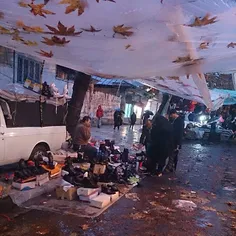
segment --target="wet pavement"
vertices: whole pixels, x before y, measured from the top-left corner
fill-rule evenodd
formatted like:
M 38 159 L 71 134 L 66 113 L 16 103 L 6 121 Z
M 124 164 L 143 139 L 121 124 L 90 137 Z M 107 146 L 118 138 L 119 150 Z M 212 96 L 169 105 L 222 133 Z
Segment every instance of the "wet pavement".
M 236 146 L 229 146 L 225 144 L 202 145 L 195 142 L 184 143 L 181 153 L 177 171 L 175 174 L 165 175 L 161 177 L 148 177 L 143 180 L 139 188 L 135 188 L 128 194 L 127 194 L 101 215 L 97 218 L 91 219 L 90 220 L 69 215 L 57 214 L 45 211 L 27 210 L 15 207 L 9 209 L 10 203 L 1 204 L 0 213 L 4 213 L 5 215 L 0 214 L 0 235 L 8 236 L 39 235 L 63 235 L 74 236 L 78 235 L 93 236 L 123 236 L 148 235 L 152 236 L 167 235 L 185 236 L 189 235 L 198 236 L 210 235 L 215 236 L 232 236 L 236 234 Z M 128 127 L 124 127 L 119 131 L 113 131 L 111 127 L 103 127 L 99 130 L 94 128 L 93 135 L 98 138 L 104 135 L 104 138 L 115 138 L 117 142 L 123 146 L 127 146 L 131 145 L 133 141 L 138 141 L 139 135 L 139 127 L 134 131 L 129 131 Z M 176 200 L 185 200 L 190 201 L 191 205 L 186 208 L 178 207 L 172 202 Z M 11 219 L 6 219 L 7 215 Z M 1 207 L 4 204 L 5 208 Z

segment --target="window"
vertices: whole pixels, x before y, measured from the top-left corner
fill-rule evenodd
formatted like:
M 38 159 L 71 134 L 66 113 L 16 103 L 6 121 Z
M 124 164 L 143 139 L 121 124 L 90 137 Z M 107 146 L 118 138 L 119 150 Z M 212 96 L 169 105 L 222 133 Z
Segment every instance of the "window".
M 65 67 L 57 65 L 56 68 L 56 75 L 57 79 L 66 80 L 71 80 L 73 81 L 75 79 L 76 71 L 72 69 Z
M 36 83 L 40 83 L 40 72 L 42 65 L 41 63 L 30 58 L 22 55 L 18 55 L 17 64 L 17 82 L 20 83 L 25 83 L 23 82 L 27 79 L 29 79 Z
M 13 50 L 0 46 L 0 64 L 5 65 L 7 65 L 12 67 L 13 65 Z

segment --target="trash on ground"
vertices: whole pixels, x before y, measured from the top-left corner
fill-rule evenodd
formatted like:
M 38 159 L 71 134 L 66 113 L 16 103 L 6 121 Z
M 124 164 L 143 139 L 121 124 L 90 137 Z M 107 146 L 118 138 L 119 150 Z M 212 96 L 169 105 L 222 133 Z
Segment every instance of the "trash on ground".
M 129 193 L 125 194 L 125 197 L 128 199 L 130 199 L 134 201 L 140 201 L 140 199 L 137 195 L 137 193 Z
M 224 187 L 223 190 L 228 191 L 233 191 L 231 192 L 236 191 L 236 188 L 234 187 Z
M 197 209 L 197 205 L 194 202 L 185 200 L 173 200 L 173 203 L 176 207 L 177 208 L 184 210 L 185 211 L 189 211 L 187 212 L 193 211 L 196 207 Z

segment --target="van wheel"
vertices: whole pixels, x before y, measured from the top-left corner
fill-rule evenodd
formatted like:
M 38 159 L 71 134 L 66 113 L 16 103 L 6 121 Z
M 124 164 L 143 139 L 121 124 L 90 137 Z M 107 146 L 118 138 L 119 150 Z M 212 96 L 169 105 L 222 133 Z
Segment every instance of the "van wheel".
M 45 145 L 41 144 L 40 144 L 36 146 L 35 147 L 32 152 L 29 159 L 32 160 L 36 160 L 40 157 L 43 156 L 47 156 L 47 153 L 48 149 Z

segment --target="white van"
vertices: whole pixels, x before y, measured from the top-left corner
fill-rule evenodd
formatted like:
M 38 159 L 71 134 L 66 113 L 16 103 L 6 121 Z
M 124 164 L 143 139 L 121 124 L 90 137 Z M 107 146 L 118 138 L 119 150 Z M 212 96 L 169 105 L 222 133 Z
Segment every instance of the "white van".
M 25 159 L 37 157 L 39 153 L 44 154 L 50 150 L 54 151 L 61 148 L 61 144 L 66 140 L 66 130 L 65 126 L 58 126 L 36 127 L 7 127 L 6 123 L 6 119 L 11 119 L 9 112 L 7 111 L 8 105 L 5 101 L 1 100 L 0 107 L 0 166 L 4 165 L 11 164 L 18 162 L 21 158 Z

